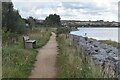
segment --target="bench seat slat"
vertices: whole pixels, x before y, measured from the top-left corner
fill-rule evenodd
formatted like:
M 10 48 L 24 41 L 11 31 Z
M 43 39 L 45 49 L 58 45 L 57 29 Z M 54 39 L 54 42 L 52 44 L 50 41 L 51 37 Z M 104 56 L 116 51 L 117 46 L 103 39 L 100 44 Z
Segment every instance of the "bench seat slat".
M 24 42 L 32 43 L 36 41 L 37 40 L 28 40 Z

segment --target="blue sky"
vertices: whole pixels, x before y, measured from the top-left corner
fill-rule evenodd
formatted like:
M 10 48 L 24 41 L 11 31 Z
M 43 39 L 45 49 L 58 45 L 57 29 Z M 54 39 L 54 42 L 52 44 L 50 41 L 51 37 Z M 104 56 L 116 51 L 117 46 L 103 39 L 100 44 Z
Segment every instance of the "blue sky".
M 34 18 L 41 19 L 46 19 L 44 18 L 50 14 L 54 14 L 55 13 L 59 15 L 60 15 L 61 19 L 64 20 L 97 20 L 114 21 L 118 21 L 118 1 L 120 0 L 65 0 L 67 1 L 63 0 L 58 0 L 60 1 L 54 0 L 25 0 L 27 1 L 23 0 L 20 1 L 16 0 L 12 0 L 13 4 L 14 4 L 14 8 L 19 10 L 20 13 L 23 18 L 28 18 L 29 16 L 33 16 Z

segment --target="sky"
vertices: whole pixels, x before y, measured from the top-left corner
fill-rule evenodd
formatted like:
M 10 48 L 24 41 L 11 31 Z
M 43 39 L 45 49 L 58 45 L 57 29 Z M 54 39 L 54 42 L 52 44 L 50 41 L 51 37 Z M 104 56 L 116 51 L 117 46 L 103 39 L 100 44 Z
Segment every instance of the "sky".
M 111 21 L 118 21 L 118 3 L 120 0 L 58 0 L 60 1 L 54 0 L 25 0 L 27 1 L 23 0 L 20 1 L 16 0 L 12 0 L 15 9 L 19 10 L 20 13 L 23 18 L 29 18 L 27 17 L 32 16 L 37 19 L 44 19 L 50 14 L 55 14 L 55 13 L 59 15 L 60 15 L 62 21 L 63 20 L 77 20 L 86 21 L 90 20 L 94 21 L 98 20 Z

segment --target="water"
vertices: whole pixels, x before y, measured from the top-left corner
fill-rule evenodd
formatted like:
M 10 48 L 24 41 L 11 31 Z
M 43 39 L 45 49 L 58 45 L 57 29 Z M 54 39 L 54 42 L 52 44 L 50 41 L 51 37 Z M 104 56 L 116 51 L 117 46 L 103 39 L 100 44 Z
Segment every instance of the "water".
M 72 34 L 77 35 L 85 37 L 86 36 L 90 38 L 93 38 L 99 40 L 110 40 L 120 42 L 120 40 L 118 38 L 118 28 L 78 28 L 78 31 L 73 31 L 69 34 Z M 85 36 L 85 34 L 86 34 L 86 35 Z

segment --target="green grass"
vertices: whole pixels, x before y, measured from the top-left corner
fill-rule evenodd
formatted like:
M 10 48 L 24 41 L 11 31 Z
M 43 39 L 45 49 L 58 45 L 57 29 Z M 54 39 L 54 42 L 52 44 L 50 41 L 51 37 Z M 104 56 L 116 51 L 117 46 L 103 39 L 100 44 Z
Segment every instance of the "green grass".
M 36 28 L 38 29 L 35 29 L 29 32 L 30 39 L 35 39 L 36 41 L 36 45 L 37 43 L 36 48 L 40 48 L 44 45 L 46 44 L 49 39 L 51 35 L 51 31 L 46 29 L 42 29 Z
M 32 68 L 33 62 L 34 64 L 35 58 L 37 53 L 36 50 L 30 49 L 24 49 L 19 47 L 19 43 L 18 45 L 14 45 L 12 46 L 3 48 L 3 53 L 2 57 L 3 59 L 2 63 L 3 61 L 3 67 L 2 65 L 3 69 L 3 77 L 6 78 L 24 78 L 28 76 Z
M 85 61 L 84 57 L 85 59 L 84 55 L 81 54 L 84 54 L 84 50 L 80 49 L 80 48 L 78 49 L 73 45 L 71 40 L 69 36 L 67 39 L 65 35 L 59 35 L 57 38 L 58 43 L 59 53 L 57 57 L 57 58 L 58 74 L 56 75 L 60 78 L 99 78 L 103 77 L 103 74 L 99 66 L 94 65 L 89 63 L 86 61 Z
M 20 37 L 19 41 L 16 43 L 12 44 L 9 46 L 3 46 L 2 51 L 2 64 L 3 62 L 2 67 L 3 73 L 2 73 L 3 78 L 27 78 L 30 74 L 33 67 L 33 65 L 36 60 L 37 50 L 35 49 L 24 49 L 23 44 L 22 37 Z M 32 30 L 29 34 L 29 36 L 33 39 L 37 40 L 37 48 L 40 47 L 41 47 L 46 44 L 50 37 L 50 32 L 45 30 L 46 29 L 39 29 L 38 31 L 34 30 Z
M 107 40 L 98 40 L 101 42 L 112 46 L 118 48 L 120 48 L 120 43 L 116 42 L 117 41 Z

